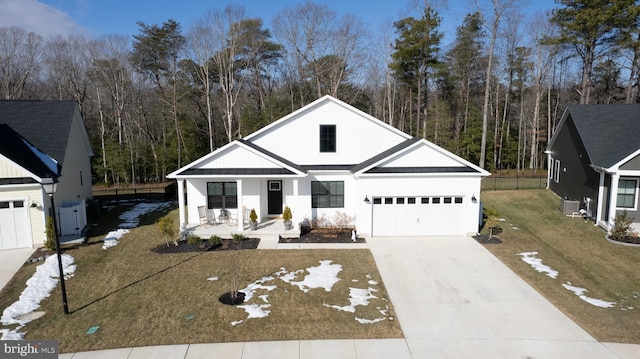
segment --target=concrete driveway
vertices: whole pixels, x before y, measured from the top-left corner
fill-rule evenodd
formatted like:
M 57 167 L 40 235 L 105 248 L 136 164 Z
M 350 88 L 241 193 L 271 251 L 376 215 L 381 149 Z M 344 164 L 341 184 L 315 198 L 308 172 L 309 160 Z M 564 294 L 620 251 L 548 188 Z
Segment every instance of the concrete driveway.
M 624 357 L 613 353 L 615 349 L 597 341 L 572 321 L 473 239 L 468 237 L 406 238 L 368 238 L 369 246 L 390 296 L 413 358 L 568 358 L 615 358 Z M 625 348 L 623 344 L 620 350 L 637 349 L 637 345 Z
M 3 288 L 18 270 L 33 253 L 34 253 L 35 249 L 29 248 L 24 248 L 20 249 L 16 249 L 0 250 L 0 290 Z

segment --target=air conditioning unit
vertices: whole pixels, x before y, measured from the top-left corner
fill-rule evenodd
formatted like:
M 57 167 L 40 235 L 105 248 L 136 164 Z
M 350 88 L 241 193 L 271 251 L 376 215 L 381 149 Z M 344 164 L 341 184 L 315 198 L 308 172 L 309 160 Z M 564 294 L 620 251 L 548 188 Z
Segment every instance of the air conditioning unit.
M 573 200 L 567 199 L 561 199 L 560 208 L 561 212 L 566 215 L 570 215 L 574 213 L 578 213 L 580 208 L 580 201 Z

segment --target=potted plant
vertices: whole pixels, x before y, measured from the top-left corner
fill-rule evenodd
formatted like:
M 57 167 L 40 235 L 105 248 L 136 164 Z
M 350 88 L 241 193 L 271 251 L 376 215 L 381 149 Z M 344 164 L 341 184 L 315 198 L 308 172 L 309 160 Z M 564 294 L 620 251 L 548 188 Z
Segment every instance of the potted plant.
M 257 228 L 257 214 L 255 210 L 256 209 L 251 209 L 249 216 L 250 222 L 250 229 L 252 230 L 256 230 Z
M 287 206 L 285 206 L 282 216 L 283 220 L 284 220 L 285 230 L 291 230 L 292 228 L 292 220 L 291 222 L 292 216 L 291 209 Z

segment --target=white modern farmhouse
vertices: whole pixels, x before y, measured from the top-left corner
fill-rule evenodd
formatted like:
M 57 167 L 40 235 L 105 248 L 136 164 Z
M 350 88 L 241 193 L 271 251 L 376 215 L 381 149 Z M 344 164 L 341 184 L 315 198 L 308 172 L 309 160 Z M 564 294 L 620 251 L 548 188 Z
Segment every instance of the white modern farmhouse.
M 180 223 L 187 226 L 197 226 L 201 221 L 199 214 L 206 208 L 217 216 L 223 208 L 236 217 L 238 231 L 245 230 L 247 212 L 254 208 L 260 221 L 279 217 L 286 205 L 292 209 L 294 226 L 305 220 L 317 219 L 352 218 L 359 235 L 382 236 L 466 235 L 478 232 L 480 213 L 480 181 L 490 173 L 424 139 L 415 138 L 333 97 L 325 96 L 242 139 L 236 140 L 170 174 L 178 182 Z

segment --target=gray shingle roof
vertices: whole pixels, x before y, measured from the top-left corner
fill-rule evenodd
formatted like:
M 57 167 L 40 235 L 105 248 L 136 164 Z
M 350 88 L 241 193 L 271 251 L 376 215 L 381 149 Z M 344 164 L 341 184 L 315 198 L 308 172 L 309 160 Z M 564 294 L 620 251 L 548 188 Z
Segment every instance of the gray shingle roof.
M 34 151 L 33 146 L 26 143 L 24 138 L 9 126 L 5 124 L 0 124 L 0 153 L 33 174 L 39 177 L 56 177 L 59 172 L 59 168 L 54 172 Z
M 62 166 L 65 154 L 73 117 L 77 107 L 75 101 L 58 101 L 0 100 L 0 124 L 6 124 L 34 145 L 56 160 Z
M 608 105 L 571 105 L 567 107 L 567 111 L 574 123 L 583 142 L 592 165 L 608 168 L 614 165 L 640 148 L 640 104 L 610 104 Z

